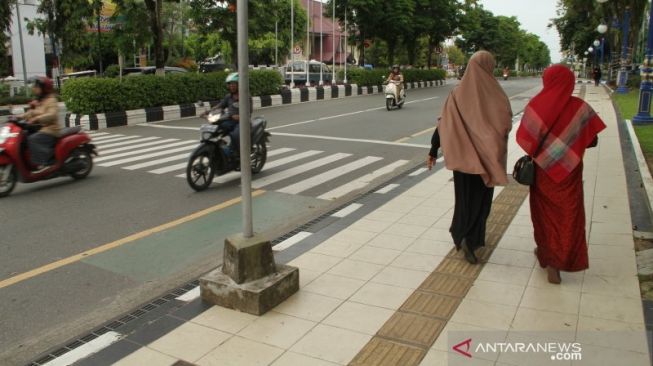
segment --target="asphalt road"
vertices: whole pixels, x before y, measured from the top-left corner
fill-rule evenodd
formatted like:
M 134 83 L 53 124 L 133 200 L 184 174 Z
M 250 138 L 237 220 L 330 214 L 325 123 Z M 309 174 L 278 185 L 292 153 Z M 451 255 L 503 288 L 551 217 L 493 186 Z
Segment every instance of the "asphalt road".
M 80 182 L 63 179 L 18 186 L 15 192 L 0 203 L 0 254 L 0 365 L 24 364 L 42 353 L 123 313 L 171 288 L 187 282 L 208 271 L 220 262 L 223 236 L 239 231 L 239 206 L 225 207 L 224 202 L 240 197 L 238 174 L 222 177 L 206 192 L 194 193 L 181 176 L 186 156 L 196 144 L 201 119 L 187 119 L 153 125 L 109 129 L 93 135 L 101 155 L 91 176 Z M 265 115 L 272 137 L 267 168 L 255 178 L 255 186 L 266 192 L 255 199 L 255 230 L 276 236 L 366 190 L 371 181 L 375 184 L 416 166 L 424 159 L 434 122 L 453 84 L 443 87 L 408 91 L 408 102 L 402 110 L 386 111 L 380 94 L 259 110 L 254 115 Z M 540 83 L 538 79 L 500 81 L 512 101 L 514 112 L 519 112 Z M 150 237 L 139 233 L 209 208 L 214 211 L 175 232 L 164 231 Z M 134 234 L 138 240 L 124 244 L 119 240 Z M 87 252 L 105 247 L 108 242 L 113 249 L 99 253 Z M 43 267 L 56 262 L 56 268 Z

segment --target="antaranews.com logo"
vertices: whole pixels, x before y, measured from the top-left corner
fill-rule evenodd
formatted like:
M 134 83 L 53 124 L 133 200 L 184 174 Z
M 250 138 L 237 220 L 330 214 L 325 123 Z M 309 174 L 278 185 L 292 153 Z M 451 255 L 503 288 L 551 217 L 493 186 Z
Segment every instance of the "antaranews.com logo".
M 529 354 L 538 353 L 547 354 L 552 361 L 582 361 L 582 347 L 580 343 L 576 342 L 481 342 L 475 343 L 469 338 L 453 346 L 452 349 L 459 354 L 468 358 L 473 358 L 473 354 L 488 353 L 514 353 Z

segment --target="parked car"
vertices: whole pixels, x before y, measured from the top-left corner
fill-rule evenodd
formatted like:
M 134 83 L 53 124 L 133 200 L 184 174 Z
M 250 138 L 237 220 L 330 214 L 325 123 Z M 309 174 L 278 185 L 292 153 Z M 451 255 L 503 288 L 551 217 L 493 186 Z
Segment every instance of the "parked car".
M 294 65 L 289 64 L 284 67 L 284 79 L 286 84 L 290 84 L 292 79 L 296 85 L 306 85 L 306 71 L 307 61 L 295 61 Z M 308 61 L 309 73 L 309 84 L 318 84 L 320 80 L 320 67 L 322 67 L 323 81 L 328 82 L 332 81 L 332 72 L 326 64 L 314 60 L 309 62 Z
M 157 68 L 153 66 L 149 66 L 147 67 L 139 67 L 123 68 L 123 76 L 127 76 L 148 75 L 155 74 Z M 177 67 L 170 67 L 166 66 L 164 69 L 166 74 L 176 74 L 189 72 L 186 69 Z

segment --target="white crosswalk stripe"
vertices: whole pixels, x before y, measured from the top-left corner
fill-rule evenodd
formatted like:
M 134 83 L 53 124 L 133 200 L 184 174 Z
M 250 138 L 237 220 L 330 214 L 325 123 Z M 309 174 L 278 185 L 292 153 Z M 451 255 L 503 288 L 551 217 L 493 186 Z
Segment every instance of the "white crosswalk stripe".
M 146 162 L 134 165 L 123 167 L 123 169 L 130 170 L 134 170 L 160 165 L 164 163 L 182 160 L 187 160 L 190 154 L 188 153 L 180 154 L 164 158 Z
M 149 171 L 148 172 L 148 173 L 159 174 L 163 174 L 180 170 L 186 168 L 188 164 L 188 162 L 184 162 L 178 164 L 172 165 Z M 185 173 L 184 176 L 185 178 Z
M 103 150 L 102 148 L 98 148 L 102 155 L 107 155 L 119 152 L 127 151 L 141 148 L 151 146 L 160 145 L 166 143 L 170 143 L 175 142 L 180 140 L 178 139 L 172 138 L 170 139 L 166 139 L 153 141 L 135 145 L 122 146 L 122 147 L 107 150 Z
M 386 174 L 390 173 L 409 162 L 408 160 L 399 160 L 395 162 L 385 166 L 373 172 L 332 190 L 318 197 L 319 199 L 330 200 L 334 200 L 354 191 L 365 187 L 377 178 Z
M 257 179 L 252 182 L 252 186 L 257 189 L 289 178 L 323 166 L 351 156 L 351 154 L 345 153 L 337 153 L 332 155 L 286 170 L 267 176 Z
M 168 144 L 155 146 L 156 147 L 151 147 L 144 149 L 136 150 L 115 154 L 108 155 L 110 152 L 104 152 L 104 155 L 99 157 L 95 159 L 96 162 L 100 162 L 104 161 L 123 157 L 127 156 L 136 155 L 153 151 L 164 150 L 166 149 L 183 145 L 190 145 L 195 141 L 179 141 L 181 142 L 176 142 Z M 186 149 L 190 149 L 190 147 L 186 147 Z
M 293 194 L 297 194 L 305 191 L 341 176 L 383 159 L 380 157 L 373 157 L 369 156 L 353 162 L 312 177 L 278 190 L 278 192 Z
M 129 158 L 122 159 L 99 164 L 99 166 L 109 167 L 119 165 L 136 161 L 143 160 L 151 158 L 179 152 L 185 152 L 183 151 L 190 152 L 193 148 L 193 146 L 183 146 L 183 147 L 152 153 L 133 157 Z
M 317 151 L 312 150 L 293 155 L 283 158 L 272 161 L 266 164 L 263 171 L 268 171 L 275 168 L 292 163 L 293 162 L 313 156 L 320 154 L 323 151 Z M 240 178 L 240 173 L 235 172 L 233 173 L 229 173 L 222 176 L 216 178 L 216 182 L 221 184 L 229 182 Z M 271 156 L 272 150 L 267 156 Z
M 115 135 L 110 135 L 98 137 L 96 138 L 92 136 L 92 141 L 95 142 L 110 140 L 122 137 L 125 135 L 117 134 L 113 134 Z
M 110 133 L 103 132 L 85 131 L 87 134 L 93 138 L 97 137 L 98 136 L 102 136 L 107 135 Z
M 99 149 L 105 149 L 134 144 L 149 141 L 156 140 L 160 140 L 160 137 L 147 137 L 143 138 L 120 142 L 104 144 L 97 145 Z
M 111 143 L 128 140 L 134 140 L 140 137 L 140 136 L 135 135 L 133 136 L 126 136 L 108 140 L 99 141 L 95 143 L 98 146 L 102 146 L 107 143 Z

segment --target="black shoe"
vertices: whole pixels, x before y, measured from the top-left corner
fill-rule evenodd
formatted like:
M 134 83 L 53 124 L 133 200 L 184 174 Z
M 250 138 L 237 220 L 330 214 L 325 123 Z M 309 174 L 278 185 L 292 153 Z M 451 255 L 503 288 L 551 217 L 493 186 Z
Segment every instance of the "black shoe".
M 473 250 L 469 248 L 466 239 L 463 239 L 461 246 L 464 254 L 464 256 L 468 263 L 472 264 L 476 264 L 478 263 L 478 259 L 475 255 Z

